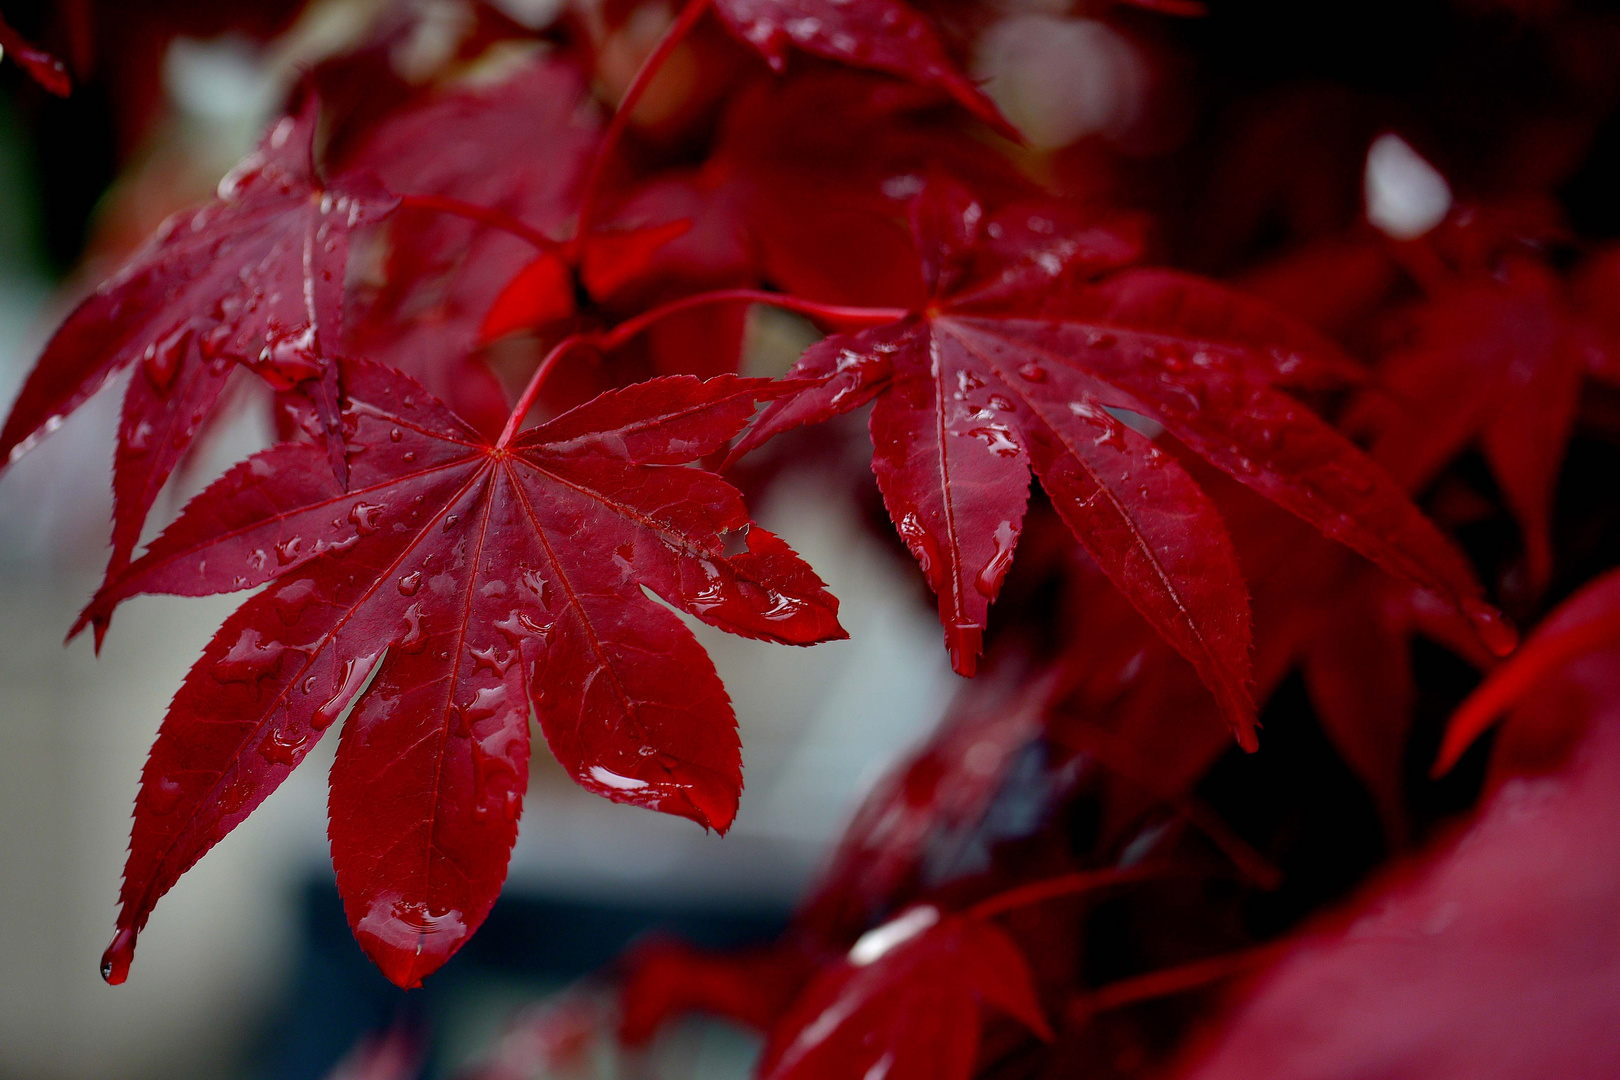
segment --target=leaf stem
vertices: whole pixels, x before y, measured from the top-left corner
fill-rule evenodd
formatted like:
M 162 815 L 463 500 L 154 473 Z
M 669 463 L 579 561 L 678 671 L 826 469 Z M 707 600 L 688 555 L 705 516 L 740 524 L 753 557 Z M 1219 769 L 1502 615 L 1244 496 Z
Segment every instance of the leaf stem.
M 627 341 L 662 319 L 686 310 L 717 303 L 742 302 L 765 304 L 816 318 L 843 329 L 852 329 L 882 325 L 903 318 L 909 313 L 903 309 L 827 305 L 785 294 L 749 289 L 729 289 L 702 293 L 678 299 L 651 309 L 629 319 L 602 335 L 601 344 L 605 348 L 611 349 Z
M 594 343 L 594 334 L 576 333 L 563 338 L 545 356 L 530 379 L 496 442 L 496 447 L 505 447 L 514 438 L 523 419 L 534 405 L 545 380 L 566 354 L 579 347 Z
M 432 195 L 402 195 L 400 199 L 400 206 L 408 208 L 456 215 L 510 233 L 545 251 L 557 251 L 566 246 L 505 212 L 447 197 Z
M 577 239 L 587 236 L 594 222 L 600 199 L 600 190 L 605 170 L 628 124 L 631 113 L 664 63 L 699 20 L 708 7 L 710 0 L 690 0 L 640 67 L 622 97 L 597 147 L 584 181 L 575 234 Z
M 1175 868 L 1162 864 L 1142 864 L 1137 866 L 1071 873 L 1023 885 L 989 897 L 969 907 L 966 913 L 971 918 L 988 919 L 1018 908 L 1053 899 L 1080 894 L 1102 888 L 1164 876 L 1176 872 Z
M 1110 983 L 1095 990 L 1077 995 L 1070 1003 L 1067 1011 L 1071 1021 L 1082 1021 L 1099 1012 L 1195 989 L 1239 974 L 1268 962 L 1281 953 L 1284 946 L 1279 943 L 1219 956 Z
M 902 309 L 874 308 L 827 305 L 789 295 L 749 289 L 731 289 L 695 294 L 649 309 L 605 331 L 575 333 L 559 341 L 543 358 L 516 404 L 496 445 L 505 446 L 514 437 L 524 417 L 533 406 L 545 380 L 565 355 L 579 347 L 589 347 L 606 352 L 618 348 L 666 317 L 688 310 L 719 303 L 761 303 L 804 314 L 843 328 L 876 326 L 902 319 L 909 313 Z

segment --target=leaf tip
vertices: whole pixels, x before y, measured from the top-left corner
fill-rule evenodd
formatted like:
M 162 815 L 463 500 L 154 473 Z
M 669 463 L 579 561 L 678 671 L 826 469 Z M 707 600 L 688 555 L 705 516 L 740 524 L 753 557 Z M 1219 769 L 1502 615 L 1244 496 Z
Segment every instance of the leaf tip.
M 1519 641 L 1517 630 L 1497 608 L 1478 600 L 1468 599 L 1463 602 L 1462 611 L 1469 621 L 1480 640 L 1493 655 L 1500 657 L 1507 656 L 1516 649 Z
M 970 679 L 976 674 L 977 661 L 983 646 L 983 627 L 974 624 L 955 623 L 945 626 L 945 640 L 950 656 L 952 668 L 957 674 Z
M 114 986 L 123 984 L 127 979 L 133 956 L 138 931 L 131 927 L 123 926 L 117 930 L 111 942 L 103 954 L 100 963 L 100 975 L 106 983 Z

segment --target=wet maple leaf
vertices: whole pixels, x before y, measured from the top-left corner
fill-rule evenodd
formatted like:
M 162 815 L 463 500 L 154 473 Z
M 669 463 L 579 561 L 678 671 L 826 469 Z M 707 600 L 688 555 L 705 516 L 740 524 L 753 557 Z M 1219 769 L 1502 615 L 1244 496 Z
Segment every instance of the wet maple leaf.
M 1049 209 L 1012 206 L 993 215 L 958 185 L 935 182 L 917 200 L 914 220 L 930 303 L 898 323 L 827 339 L 806 351 L 791 374 L 815 385 L 769 406 L 733 452 L 733 458 L 792 426 L 828 419 L 876 398 L 871 418 L 875 472 L 891 518 L 934 589 L 956 671 L 972 674 L 990 604 L 1000 588 L 1021 529 L 1032 468 L 1062 519 L 1111 580 L 1199 672 L 1241 742 L 1254 746 L 1248 596 L 1232 544 L 1214 504 L 1176 459 L 1115 414 L 1148 418 L 1201 457 L 1374 562 L 1446 597 L 1503 647 L 1510 643 L 1464 561 L 1376 464 L 1279 387 L 1324 378 L 1336 367 L 1332 347 L 1264 306 L 1195 277 L 1157 270 L 1118 270 L 1137 250 L 1097 221 Z
M 1479 448 L 1521 529 L 1531 589 L 1540 592 L 1554 569 L 1549 529 L 1557 477 L 1587 376 L 1612 378 L 1617 360 L 1607 335 L 1577 312 L 1557 274 L 1539 261 L 1518 254 L 1487 270 L 1449 277 L 1435 284 L 1429 297 L 1409 313 L 1409 338 L 1381 361 L 1376 383 L 1347 419 L 1349 427 L 1370 437 L 1370 453 L 1410 490 L 1420 490 L 1471 445 Z
M 946 92 L 976 116 L 1013 140 L 1020 137 L 991 101 L 956 66 L 940 38 L 923 15 L 899 0 L 864 0 L 860 4 L 840 0 L 713 0 L 715 11 L 734 34 L 757 50 L 779 73 L 786 67 L 788 45 L 827 59 L 882 71 Z
M 139 369 L 126 395 L 114 468 L 115 509 L 109 578 L 126 566 L 152 503 L 214 407 L 234 364 L 246 364 L 278 388 L 301 387 L 311 396 L 327 423 L 330 468 L 343 475 L 342 440 L 335 432 L 339 392 L 337 372 L 325 359 L 337 347 L 350 232 L 391 212 L 396 201 L 362 176 L 328 187 L 319 179 L 311 156 L 319 103 L 307 94 L 299 110 L 273 123 L 257 150 L 221 181 L 216 202 L 171 216 L 147 246 L 71 313 L 49 342 L 0 433 L 0 459 L 14 460 L 94 393 L 114 373 L 138 362 Z
M 924 300 L 906 220 L 910 202 L 931 170 L 945 170 L 989 196 L 1007 200 L 1035 195 L 1035 189 L 998 153 L 931 116 L 938 99 L 923 89 L 856 72 L 831 69 L 746 86 L 727 107 L 713 150 L 700 168 L 661 173 L 624 193 L 611 219 L 623 227 L 690 220 L 692 229 L 659 250 L 638 275 L 636 299 L 654 287 L 697 282 L 719 287 L 749 281 L 766 282 L 801 297 L 834 304 L 914 306 Z M 819 207 L 814 216 L 803 213 L 807 204 Z
M 613 392 L 493 447 L 402 373 L 368 362 L 343 362 L 351 488 L 338 487 L 313 443 L 285 443 L 246 460 L 198 497 L 137 562 L 98 593 L 79 626 L 135 593 L 210 594 L 272 583 L 228 619 L 176 694 L 142 776 L 115 940 L 104 964 L 114 982 L 123 979 L 136 936 L 155 903 L 182 873 L 262 802 L 351 704 L 332 775 L 330 835 L 339 888 L 359 943 L 391 980 L 408 987 L 442 964 L 481 923 L 500 890 L 526 784 L 531 703 L 555 755 L 581 786 L 611 799 L 681 815 L 723 832 L 734 818 L 742 780 L 732 707 L 707 656 L 678 617 L 643 594 L 643 587 L 711 625 L 749 637 L 803 645 L 840 636 L 835 601 L 784 542 L 750 523 L 737 491 L 712 474 L 680 466 L 720 448 L 781 385 L 735 377 L 662 379 Z M 725 556 L 726 535 L 747 531 L 747 551 Z
M 998 928 L 972 917 L 944 914 L 929 904 L 908 909 L 862 936 L 844 958 L 814 978 L 772 1031 L 758 1073 L 765 1080 L 802 1080 L 835 1076 L 880 1076 L 903 1080 L 966 1080 L 971 1076 L 979 1045 L 981 1005 L 1006 1013 L 1046 1039 L 1051 1034 L 1034 991 L 1027 962 L 1012 940 Z

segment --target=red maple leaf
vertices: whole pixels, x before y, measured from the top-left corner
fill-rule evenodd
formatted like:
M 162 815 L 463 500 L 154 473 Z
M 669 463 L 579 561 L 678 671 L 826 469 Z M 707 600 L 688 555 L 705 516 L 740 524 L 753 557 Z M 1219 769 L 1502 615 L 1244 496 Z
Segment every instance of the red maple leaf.
M 792 374 L 815 385 L 769 406 L 733 453 L 734 457 L 789 428 L 826 419 L 872 400 L 873 467 L 891 517 L 934 590 L 956 670 L 972 674 L 988 609 L 1012 560 L 1033 469 L 1063 520 L 1116 586 L 1198 671 L 1242 743 L 1254 746 L 1247 590 L 1221 516 L 1184 467 L 1119 416 L 1148 418 L 1201 457 L 1374 562 L 1448 598 L 1503 646 L 1509 644 L 1464 561 L 1378 466 L 1278 386 L 1326 376 L 1332 369 L 1333 348 L 1264 306 L 1194 277 L 1158 270 L 1118 270 L 1136 251 L 1100 222 L 1042 208 L 1012 207 L 992 215 L 962 188 L 940 182 L 919 195 L 915 209 L 917 240 L 931 302 L 899 323 L 827 339 L 805 352 Z
M 843 958 L 814 978 L 773 1029 L 758 1072 L 764 1080 L 804 1080 L 832 1076 L 880 1076 L 903 1080 L 966 1080 L 971 1077 L 979 1043 L 981 1005 L 997 1008 L 1047 1039 L 1051 1034 L 1034 991 L 1027 962 L 1012 940 L 999 929 L 971 916 L 945 915 L 929 904 L 909 908 L 861 937 Z
M 0 434 L 0 459 L 14 460 L 94 393 L 114 373 L 139 361 L 139 370 L 126 395 L 114 471 L 115 510 L 109 579 L 125 567 L 155 498 L 216 404 L 234 364 L 245 364 L 282 390 L 299 385 L 316 400 L 327 427 L 332 470 L 343 475 L 342 440 L 335 434 L 339 392 L 337 372 L 325 359 L 337 347 L 350 232 L 391 212 L 396 200 L 359 176 L 329 187 L 318 178 L 311 155 L 319 104 L 308 94 L 297 112 L 273 123 L 257 150 L 221 181 L 216 202 L 171 216 L 142 251 L 73 311 L 48 343 Z
M 836 0 L 713 0 L 715 11 L 732 32 L 755 49 L 779 72 L 785 69 L 789 44 L 819 57 L 890 73 L 949 94 L 976 116 L 1012 139 L 1020 137 L 990 100 L 956 66 L 936 32 L 922 15 L 900 0 L 864 0 L 858 4 Z
M 339 888 L 359 943 L 393 981 L 409 987 L 443 963 L 482 921 L 500 890 L 526 784 L 531 703 L 556 757 L 582 786 L 608 798 L 685 816 L 723 832 L 733 820 L 742 783 L 732 707 L 707 657 L 678 617 L 642 594 L 643 587 L 707 623 L 744 636 L 804 645 L 841 636 L 834 599 L 784 542 L 750 523 L 737 491 L 712 474 L 680 466 L 720 448 L 781 385 L 735 377 L 662 379 L 606 394 L 540 427 L 491 445 L 402 373 L 368 362 L 342 362 L 351 488 L 338 487 L 313 443 L 283 443 L 240 464 L 196 499 L 142 557 L 96 595 L 79 626 L 139 592 L 203 595 L 272 583 L 228 619 L 176 694 L 142 777 L 115 938 L 104 965 L 119 982 L 151 908 L 176 879 L 274 790 L 343 711 L 352 706 L 332 774 L 330 835 Z M 727 557 L 726 535 L 745 532 L 748 550 Z
M 1602 330 L 1578 312 L 1557 275 L 1540 261 L 1520 251 L 1430 283 L 1430 296 L 1407 314 L 1410 329 L 1405 341 L 1380 362 L 1376 383 L 1346 422 L 1371 438 L 1371 452 L 1409 491 L 1423 488 L 1463 451 L 1478 446 L 1522 532 L 1530 588 L 1537 593 L 1546 586 L 1554 566 L 1549 531 L 1555 483 L 1587 376 L 1614 378 L 1615 352 Z

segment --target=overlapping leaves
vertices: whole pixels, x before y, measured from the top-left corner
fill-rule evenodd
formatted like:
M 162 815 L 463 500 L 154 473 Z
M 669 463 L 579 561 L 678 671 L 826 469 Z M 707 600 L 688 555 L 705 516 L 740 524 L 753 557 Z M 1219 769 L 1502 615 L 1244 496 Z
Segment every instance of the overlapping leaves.
M 916 233 L 931 303 L 896 324 L 828 339 L 807 351 L 791 373 L 816 385 L 770 406 L 739 446 L 740 453 L 796 425 L 819 421 L 872 401 L 873 466 L 891 517 L 934 590 L 956 669 L 971 675 L 990 606 L 1006 573 L 1021 529 L 1032 468 L 1065 522 L 1119 589 L 1199 671 L 1240 740 L 1253 745 L 1248 598 L 1232 544 L 1212 502 L 1170 452 L 1120 417 L 1147 417 L 1191 451 L 1380 565 L 1446 597 L 1503 645 L 1508 643 L 1464 562 L 1377 465 L 1278 387 L 1331 374 L 1332 350 L 1261 306 L 1194 277 L 1153 270 L 1118 270 L 1136 256 L 1135 246 L 1102 223 L 1040 208 L 1014 207 L 993 215 L 957 184 L 934 183 L 916 202 Z

